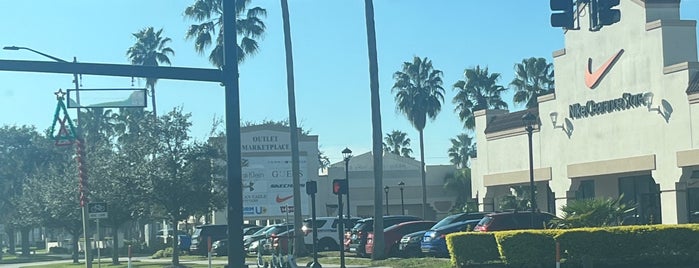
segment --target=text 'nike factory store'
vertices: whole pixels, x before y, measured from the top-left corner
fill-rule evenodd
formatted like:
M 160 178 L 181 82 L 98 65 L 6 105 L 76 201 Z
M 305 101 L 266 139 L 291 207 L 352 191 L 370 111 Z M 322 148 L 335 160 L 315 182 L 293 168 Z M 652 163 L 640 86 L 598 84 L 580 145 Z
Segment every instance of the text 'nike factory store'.
M 538 210 L 551 212 L 561 216 L 560 208 L 572 200 L 591 198 L 616 198 L 636 208 L 624 224 L 675 223 L 699 222 L 699 64 L 697 60 L 696 20 L 680 20 L 680 0 L 630 0 L 621 2 L 618 8 L 622 14 L 620 22 L 602 28 L 598 31 L 589 31 L 587 12 L 579 12 L 580 30 L 564 30 L 565 47 L 553 53 L 555 73 L 555 93 L 538 97 L 538 107 L 511 113 L 505 110 L 481 110 L 475 112 L 476 123 L 477 157 L 472 159 L 472 175 L 473 197 L 478 200 L 480 211 L 500 210 L 515 191 L 528 199 L 530 195 L 530 149 L 533 161 L 533 179 L 536 191 L 535 197 Z M 531 112 L 536 118 L 531 135 L 531 150 L 526 124 L 522 117 Z

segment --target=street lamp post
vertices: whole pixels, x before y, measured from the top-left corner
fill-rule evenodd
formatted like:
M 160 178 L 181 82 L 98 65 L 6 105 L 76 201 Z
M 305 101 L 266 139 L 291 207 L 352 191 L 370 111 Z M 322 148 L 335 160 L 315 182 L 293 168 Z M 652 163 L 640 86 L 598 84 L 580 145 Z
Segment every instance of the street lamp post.
M 533 171 L 533 152 L 532 137 L 534 128 L 537 123 L 537 117 L 533 114 L 531 112 L 527 112 L 522 118 L 528 137 L 529 168 L 530 191 L 531 211 L 531 227 L 534 228 L 534 214 L 537 208 L 535 196 L 534 174 Z
M 345 168 L 346 174 L 345 178 L 347 181 L 347 191 L 346 195 L 347 201 L 347 220 L 349 223 L 350 217 L 350 198 L 349 191 L 350 193 L 349 180 L 349 162 L 352 156 L 352 151 L 348 148 L 346 147 L 342 152 L 343 157 L 345 164 Z
M 83 235 L 85 239 L 85 254 L 84 254 L 86 266 L 88 268 L 92 268 L 92 263 L 90 260 L 90 243 L 88 235 L 87 211 L 88 195 L 86 190 L 87 186 L 87 175 L 83 172 L 79 172 L 80 188 L 80 202 L 82 218 L 83 231 Z M 78 123 L 77 126 L 78 130 L 76 134 L 77 141 L 76 146 L 76 150 L 77 158 L 80 162 L 81 169 L 84 168 L 81 164 L 85 159 L 84 142 L 80 126 L 80 105 L 78 105 L 77 118 Z M 58 62 L 67 63 L 67 61 L 41 52 L 27 47 L 13 46 L 6 46 L 2 49 L 15 51 L 22 50 L 26 50 Z M 76 93 L 76 102 L 80 104 L 79 93 L 79 76 L 77 73 L 73 73 Z M 74 56 L 73 62 L 77 62 L 77 60 Z
M 401 201 L 401 205 L 402 215 L 405 215 L 404 200 L 404 194 L 403 196 L 404 187 L 405 183 L 402 181 L 398 184 L 399 186 Z
M 388 194 L 389 192 L 389 186 L 385 186 L 384 188 L 386 204 L 386 215 L 390 215 L 389 212 Z

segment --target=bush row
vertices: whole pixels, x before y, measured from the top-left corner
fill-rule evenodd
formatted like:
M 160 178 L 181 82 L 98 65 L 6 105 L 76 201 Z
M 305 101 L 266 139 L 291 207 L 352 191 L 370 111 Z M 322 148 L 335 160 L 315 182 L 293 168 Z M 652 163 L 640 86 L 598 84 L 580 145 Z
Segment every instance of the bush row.
M 630 266 L 659 265 L 684 265 L 699 262 L 699 224 L 685 224 L 683 225 L 658 225 L 546 230 L 523 230 L 486 233 L 469 232 L 455 233 L 447 236 L 447 244 L 451 257 L 451 261 L 454 267 L 462 267 L 472 264 L 500 261 L 518 267 L 549 267 L 555 262 L 556 246 L 557 241 L 560 247 L 561 257 L 565 259 L 565 266 L 579 267 L 584 260 L 590 260 L 595 264 L 613 267 L 623 265 Z

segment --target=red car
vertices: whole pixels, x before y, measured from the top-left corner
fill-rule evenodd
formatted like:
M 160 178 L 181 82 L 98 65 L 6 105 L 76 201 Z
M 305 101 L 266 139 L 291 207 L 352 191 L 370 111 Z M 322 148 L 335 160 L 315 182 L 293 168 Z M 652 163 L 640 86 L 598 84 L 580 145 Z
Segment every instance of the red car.
M 385 256 L 389 257 L 394 256 L 399 256 L 399 248 L 400 240 L 404 235 L 424 230 L 428 230 L 437 223 L 434 221 L 412 221 L 408 222 L 405 222 L 390 226 L 384 229 L 384 239 L 385 243 L 384 252 Z M 365 249 L 366 254 L 372 254 L 374 249 L 374 232 L 369 232 L 367 238 Z

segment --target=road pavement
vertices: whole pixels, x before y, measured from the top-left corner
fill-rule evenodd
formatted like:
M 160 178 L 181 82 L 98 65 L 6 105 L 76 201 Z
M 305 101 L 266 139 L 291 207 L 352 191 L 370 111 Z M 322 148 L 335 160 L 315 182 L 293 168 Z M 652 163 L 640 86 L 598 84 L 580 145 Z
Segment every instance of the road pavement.
M 56 261 L 47 261 L 26 263 L 10 264 L 4 264 L 0 265 L 1 268 L 15 268 L 28 267 L 40 265 L 44 265 L 66 263 L 72 263 L 72 260 L 60 260 Z M 165 264 L 170 263 L 170 259 L 152 259 L 148 257 L 136 257 L 131 260 L 136 261 L 154 263 L 161 263 Z M 186 265 L 189 264 L 201 264 L 205 265 L 208 264 L 208 260 L 180 260 L 180 264 Z M 212 266 L 220 267 L 227 264 L 227 260 L 212 260 Z M 111 258 L 102 258 L 102 265 L 106 268 L 111 264 Z M 339 264 L 321 264 L 323 268 L 340 268 Z M 346 265 L 347 268 L 366 268 L 370 266 L 354 265 Z M 257 268 L 256 264 L 253 262 L 247 262 L 248 268 Z M 123 257 L 119 259 L 122 264 L 127 264 L 129 258 Z M 93 268 L 100 268 L 95 260 L 93 263 Z M 299 263 L 297 267 L 305 267 L 305 263 Z M 392 268 L 390 267 L 374 267 L 377 268 Z

